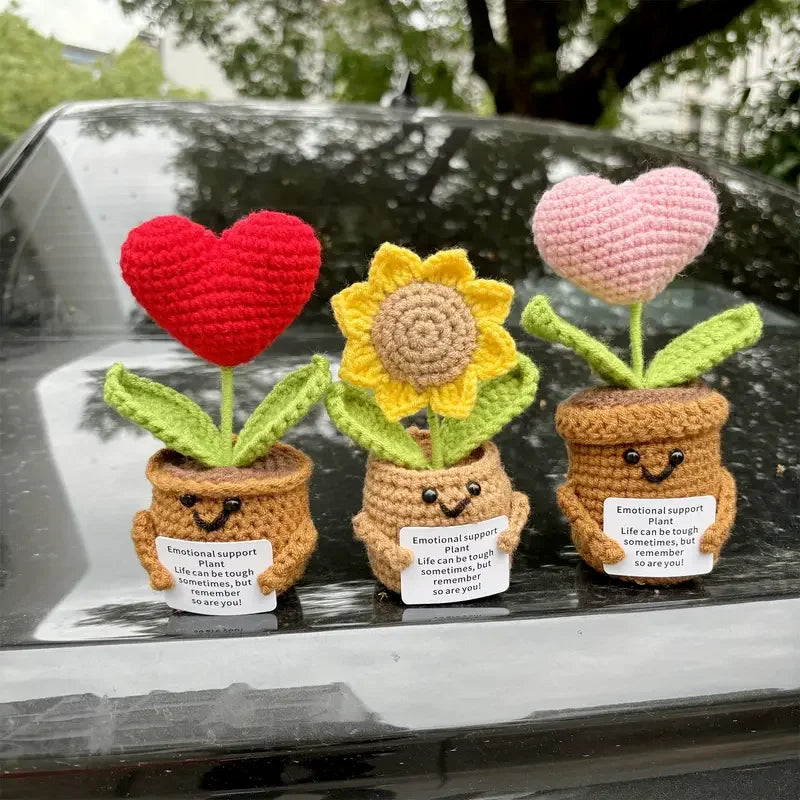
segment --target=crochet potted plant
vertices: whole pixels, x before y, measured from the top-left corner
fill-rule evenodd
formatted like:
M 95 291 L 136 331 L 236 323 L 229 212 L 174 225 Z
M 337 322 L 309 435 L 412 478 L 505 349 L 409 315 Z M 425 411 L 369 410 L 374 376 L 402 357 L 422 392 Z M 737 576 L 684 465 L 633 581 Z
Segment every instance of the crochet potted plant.
M 533 401 L 538 381 L 538 371 L 529 358 L 517 353 L 514 341 L 502 326 L 510 310 L 514 289 L 497 281 L 478 279 L 463 249 L 441 251 L 424 260 L 410 250 L 387 243 L 380 246 L 371 263 L 367 281 L 351 285 L 331 299 L 335 317 L 347 340 L 339 372 L 340 382 L 333 384 L 326 397 L 326 408 L 337 428 L 369 452 L 362 509 L 353 520 L 355 536 L 365 544 L 373 574 L 389 589 L 402 594 L 404 602 L 448 602 L 493 594 L 508 587 L 509 556 L 515 551 L 530 510 L 527 496 L 513 490 L 491 437 Z M 427 429 L 403 426 L 399 420 L 427 408 Z M 484 567 L 498 580 L 481 578 Z M 434 533 L 446 533 L 434 542 Z
M 647 172 L 619 186 L 597 176 L 572 177 L 547 190 L 536 207 L 532 224 L 535 243 L 544 261 L 559 275 L 603 301 L 630 307 L 630 363 L 626 363 L 601 342 L 557 316 L 545 295 L 533 297 L 524 312 L 521 324 L 531 334 L 573 349 L 607 385 L 578 392 L 557 407 L 555 428 L 567 444 L 569 464 L 566 482 L 558 489 L 558 502 L 569 522 L 577 553 L 595 570 L 640 583 L 665 584 L 683 581 L 712 570 L 730 533 L 736 510 L 736 484 L 721 462 L 720 433 L 728 415 L 728 401 L 699 377 L 731 354 L 756 342 L 763 326 L 757 309 L 752 303 L 720 313 L 675 338 L 645 364 L 642 327 L 643 306 L 664 289 L 676 274 L 702 252 L 714 232 L 718 217 L 717 199 L 711 185 L 693 170 L 671 167 Z
M 159 537 L 195 543 L 269 542 L 273 564 L 257 566 L 251 587 L 265 595 L 284 592 L 301 577 L 318 539 L 309 511 L 308 485 L 313 463 L 305 454 L 278 439 L 320 399 L 331 382 L 328 363 L 320 356 L 281 380 L 254 411 L 237 435 L 233 431 L 234 368 L 251 360 L 276 339 L 295 318 L 311 295 L 320 267 L 320 246 L 311 227 L 294 216 L 262 210 L 239 221 L 218 236 L 200 225 L 180 216 L 157 217 L 131 230 L 121 250 L 122 275 L 137 301 L 162 328 L 200 357 L 220 367 L 221 380 L 220 426 L 192 400 L 164 385 L 130 373 L 118 362 L 107 372 L 104 399 L 121 414 L 152 433 L 167 446 L 150 457 L 145 473 L 153 488 L 151 506 L 135 515 L 132 533 L 135 550 L 154 590 L 180 588 L 206 599 L 202 613 L 237 613 L 224 598 L 236 595 L 228 584 L 239 586 L 246 570 L 229 570 L 220 575 L 222 563 L 206 557 L 197 570 L 182 569 L 179 578 L 159 558 Z M 233 558 L 234 547 L 222 554 Z

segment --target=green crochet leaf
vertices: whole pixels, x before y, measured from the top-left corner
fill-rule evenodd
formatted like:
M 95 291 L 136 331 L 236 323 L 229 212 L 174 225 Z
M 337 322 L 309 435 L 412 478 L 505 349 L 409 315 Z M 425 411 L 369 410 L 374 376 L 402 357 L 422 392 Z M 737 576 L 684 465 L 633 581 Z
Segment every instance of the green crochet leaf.
M 104 389 L 104 400 L 122 415 L 150 432 L 168 447 L 207 466 L 220 466 L 224 459 L 221 449 L 220 432 L 208 415 L 191 399 L 166 386 L 128 372 L 121 363 L 115 363 L 107 372 Z
M 475 408 L 466 420 L 445 419 L 442 423 L 442 445 L 445 467 L 457 463 L 484 442 L 490 439 L 515 417 L 524 411 L 533 401 L 538 385 L 539 371 L 531 359 L 519 353 L 517 366 L 505 375 L 480 384 Z
M 399 466 L 415 469 L 424 469 L 430 467 L 422 450 L 401 423 L 388 421 L 371 395 L 366 391 L 341 382 L 331 385 L 325 400 L 326 408 L 331 419 L 338 429 L 377 458 L 389 461 Z
M 523 313 L 521 322 L 526 331 L 546 341 L 559 343 L 571 349 L 584 359 L 599 376 L 612 385 L 630 388 L 642 387 L 641 383 L 630 368 L 603 343 L 576 327 L 567 322 L 554 312 L 547 297 L 539 294 L 529 302 Z
M 267 452 L 289 428 L 297 424 L 322 397 L 331 383 L 330 366 L 322 355 L 314 355 L 310 364 L 289 374 L 278 383 L 260 404 L 249 418 L 237 437 L 233 453 L 234 465 L 240 467 L 248 466 Z
M 754 344 L 760 337 L 763 325 L 760 315 L 755 305 L 751 303 L 721 313 L 697 325 L 673 340 L 654 356 L 644 376 L 644 385 L 649 388 L 667 387 L 686 383 L 698 377 L 737 351 Z

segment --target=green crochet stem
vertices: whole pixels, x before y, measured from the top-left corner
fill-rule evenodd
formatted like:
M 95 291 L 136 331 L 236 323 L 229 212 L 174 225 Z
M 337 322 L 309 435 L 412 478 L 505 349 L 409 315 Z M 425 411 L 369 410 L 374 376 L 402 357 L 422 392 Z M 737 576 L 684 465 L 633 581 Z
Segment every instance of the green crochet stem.
M 438 415 L 428 406 L 427 413 L 427 419 L 431 442 L 431 467 L 435 469 L 440 469 L 444 467 L 444 459 L 442 443 L 441 424 Z
M 233 455 L 234 444 L 233 439 L 234 379 L 232 367 L 221 367 L 221 392 L 220 415 L 220 426 L 222 450 L 225 466 L 232 466 L 234 462 Z
M 571 349 L 587 361 L 591 368 L 610 385 L 627 388 L 662 388 L 681 385 L 693 381 L 733 354 L 757 342 L 762 332 L 762 321 L 757 307 L 751 303 L 722 312 L 696 325 L 670 342 L 654 356 L 645 371 L 642 321 L 643 303 L 630 305 L 630 367 L 599 341 L 563 319 L 551 308 L 549 300 L 541 294 L 530 300 L 523 313 L 521 320 L 523 328 L 531 334 L 546 341 L 559 343 Z
M 636 303 L 630 306 L 630 348 L 631 368 L 638 382 L 642 382 L 644 371 L 643 340 L 642 322 L 643 303 Z

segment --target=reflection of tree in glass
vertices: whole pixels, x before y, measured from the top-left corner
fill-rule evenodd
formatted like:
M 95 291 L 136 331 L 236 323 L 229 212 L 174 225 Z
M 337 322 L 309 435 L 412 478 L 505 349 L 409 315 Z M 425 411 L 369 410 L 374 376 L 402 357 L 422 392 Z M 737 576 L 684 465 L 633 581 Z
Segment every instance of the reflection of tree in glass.
M 317 229 L 324 246 L 324 264 L 315 292 L 301 320 L 328 319 L 328 299 L 347 284 L 365 277 L 369 256 L 382 241 L 391 240 L 428 253 L 449 245 L 466 247 L 481 275 L 512 281 L 545 273 L 530 240 L 529 218 L 536 201 L 550 184 L 570 175 L 598 172 L 619 183 L 647 169 L 670 164 L 704 168 L 669 151 L 570 128 L 532 123 L 451 118 L 421 120 L 395 115 L 345 112 L 340 116 L 305 114 L 290 107 L 280 119 L 262 109 L 187 106 L 141 111 L 141 125 L 162 126 L 182 143 L 166 181 L 177 175 L 177 211 L 219 232 L 252 209 L 273 208 L 302 216 Z M 800 285 L 792 234 L 799 203 L 791 194 L 771 191 L 739 174 L 717 166 L 712 171 L 722 207 L 722 224 L 712 243 L 688 273 L 693 277 L 734 288 L 796 310 Z M 101 113 L 106 132 L 114 124 L 115 112 L 112 108 Z M 130 108 L 122 120 L 127 131 L 132 113 Z
M 170 608 L 160 601 L 127 603 L 111 603 L 88 609 L 81 620 L 76 623 L 78 627 L 111 626 L 125 629 L 126 633 L 140 635 L 147 635 L 163 632 L 171 612 Z
M 671 152 L 589 134 L 567 136 L 559 129 L 499 124 L 453 125 L 435 121 L 420 123 L 385 120 L 367 122 L 344 118 L 319 120 L 207 119 L 193 122 L 185 147 L 176 157 L 176 169 L 187 181 L 179 187 L 179 210 L 215 229 L 224 228 L 248 210 L 266 206 L 296 212 L 316 226 L 325 245 L 325 264 L 311 307 L 321 311 L 332 294 L 365 274 L 367 257 L 381 241 L 390 240 L 414 246 L 419 252 L 431 252 L 448 245 L 466 247 L 482 274 L 511 281 L 543 271 L 531 244 L 528 221 L 535 201 L 551 183 L 567 175 L 599 172 L 620 183 L 645 169 L 675 163 L 694 166 Z M 719 233 L 689 274 L 710 283 L 721 283 L 784 305 L 796 300 L 800 287 L 791 237 L 786 234 L 798 205 L 790 196 L 763 193 L 732 176 L 728 183 L 716 181 L 724 219 Z
M 362 785 L 375 771 L 375 760 L 384 753 L 379 750 L 375 752 L 348 753 L 344 755 L 334 754 L 316 757 L 305 756 L 301 753 L 292 757 L 278 756 L 250 759 L 245 762 L 236 761 L 224 762 L 209 769 L 201 778 L 201 787 L 207 791 L 259 789 L 259 797 L 277 799 L 285 796 L 290 786 L 299 791 L 310 789 L 314 797 L 324 800 L 391 800 L 397 796 L 392 789 Z M 362 786 L 356 788 L 351 784 L 357 780 Z M 336 783 L 342 784 L 338 789 L 330 785 Z M 322 784 L 318 790 L 315 786 L 316 782 Z
M 112 626 L 123 630 L 125 635 L 143 637 L 156 635 L 191 636 L 193 631 L 200 628 L 205 636 L 211 636 L 215 623 L 220 627 L 220 636 L 231 635 L 226 633 L 226 623 L 235 628 L 235 618 L 198 615 L 174 610 L 161 600 L 133 603 L 109 603 L 86 610 L 82 619 L 75 624 L 79 627 Z M 302 606 L 296 591 L 293 587 L 279 599 L 277 609 L 272 613 L 277 617 L 279 629 L 299 630 L 303 628 Z M 254 629 L 253 635 L 261 635 L 260 630 Z M 187 622 L 183 626 L 180 621 Z

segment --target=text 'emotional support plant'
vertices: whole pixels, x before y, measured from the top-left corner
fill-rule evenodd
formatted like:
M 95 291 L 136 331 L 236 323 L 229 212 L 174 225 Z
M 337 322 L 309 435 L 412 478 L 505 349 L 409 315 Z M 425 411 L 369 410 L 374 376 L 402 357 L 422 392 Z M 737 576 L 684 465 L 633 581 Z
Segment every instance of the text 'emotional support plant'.
M 159 383 L 131 374 L 118 362 L 107 372 L 104 399 L 121 414 L 157 436 L 169 449 L 157 452 L 148 463 L 147 475 L 154 487 L 152 507 L 135 515 L 133 534 L 136 550 L 155 590 L 173 587 L 175 577 L 158 561 L 156 536 L 208 542 L 269 539 L 274 563 L 257 577 L 262 593 L 282 592 L 300 577 L 317 541 L 309 513 L 307 486 L 312 464 L 305 454 L 277 441 L 285 431 L 298 422 L 323 395 L 330 383 L 330 369 L 324 357 L 314 356 L 311 363 L 282 379 L 252 414 L 237 436 L 233 432 L 234 368 L 258 356 L 294 320 L 311 295 L 320 267 L 320 245 L 310 226 L 294 216 L 263 210 L 240 220 L 220 236 L 187 219 L 175 216 L 156 217 L 131 231 L 121 251 L 122 274 L 137 301 L 160 326 L 197 355 L 221 368 L 220 426 L 191 399 Z
M 514 289 L 500 282 L 477 279 L 463 249 L 441 251 L 424 260 L 409 250 L 388 243 L 381 246 L 372 260 L 367 281 L 350 286 L 331 299 L 335 317 L 347 340 L 339 373 L 342 382 L 332 385 L 326 399 L 327 412 L 339 429 L 370 452 L 362 511 L 354 520 L 356 535 L 366 544 L 374 574 L 389 588 L 400 592 L 400 572 L 413 563 L 413 553 L 399 544 L 399 531 L 406 526 L 441 526 L 477 522 L 506 514 L 509 528 L 498 537 L 499 548 L 510 554 L 516 547 L 528 513 L 528 499 L 514 491 L 501 465 L 497 448 L 488 440 L 533 401 L 539 372 L 529 358 L 517 353 L 513 339 L 502 327 L 510 309 Z M 404 427 L 399 420 L 426 408 L 428 431 Z
M 641 320 L 645 303 L 662 291 L 681 269 L 701 253 L 715 231 L 719 208 L 713 188 L 698 174 L 682 168 L 655 169 L 619 186 L 597 176 L 570 177 L 543 195 L 533 215 L 534 241 L 544 261 L 558 274 L 593 295 L 610 303 L 630 306 L 630 364 L 624 362 L 604 344 L 557 316 L 544 295 L 533 298 L 523 313 L 522 324 L 532 335 L 573 348 L 610 387 L 581 391 L 558 407 L 555 426 L 568 444 L 570 462 L 567 483 L 559 489 L 559 503 L 570 522 L 574 541 L 581 556 L 594 568 L 641 582 L 672 583 L 710 570 L 730 532 L 735 513 L 735 483 L 720 461 L 720 430 L 728 415 L 727 400 L 697 379 L 729 355 L 758 341 L 763 324 L 753 303 L 718 314 L 674 339 L 645 363 Z M 671 505 L 653 503 L 641 529 L 622 526 L 628 538 L 611 535 L 611 513 L 633 513 L 627 503 L 612 504 L 608 498 L 686 498 L 710 499 L 680 508 L 694 508 L 711 515 L 710 524 L 696 535 L 698 515 L 682 526 Z M 700 564 L 700 554 L 710 554 L 706 565 Z

